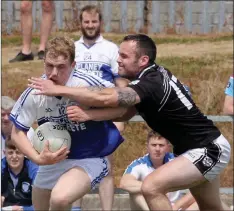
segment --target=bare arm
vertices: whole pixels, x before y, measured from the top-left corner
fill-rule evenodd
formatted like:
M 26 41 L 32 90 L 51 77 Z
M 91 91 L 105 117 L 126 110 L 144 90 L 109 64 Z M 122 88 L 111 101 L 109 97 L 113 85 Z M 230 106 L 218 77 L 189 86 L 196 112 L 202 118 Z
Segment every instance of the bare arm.
M 95 121 L 111 120 L 118 121 L 126 121 L 130 119 L 131 117 L 135 115 L 136 111 L 134 107 L 128 108 L 128 109 L 123 107 L 115 108 L 102 108 L 85 110 L 80 107 L 76 106 L 71 106 L 67 107 L 67 114 L 69 119 L 73 121 L 83 122 L 92 120 Z
M 184 210 L 194 203 L 195 202 L 196 202 L 194 198 L 190 192 L 189 192 L 177 201 L 175 203 L 173 206 L 173 210 L 177 210 L 181 208 L 183 209 L 181 210 Z
M 38 155 L 39 155 L 35 149 L 33 147 L 31 143 L 28 139 L 26 133 L 18 129 L 13 125 L 11 136 L 17 148 L 32 161 L 35 163 L 38 163 Z
M 128 79 L 122 78 L 116 78 L 114 82 L 115 82 L 115 86 L 120 88 L 127 87 L 127 85 L 128 85 L 130 81 Z
M 233 101 L 233 97 L 228 95 L 226 95 L 225 98 L 223 110 L 223 113 L 227 115 L 232 115 L 234 114 L 233 111 L 233 106 L 234 108 Z
M 79 87 L 74 88 L 63 86 L 55 85 L 52 81 L 48 80 L 44 80 L 39 78 L 33 78 L 28 80 L 32 83 L 27 86 L 40 90 L 37 94 L 42 94 L 52 96 L 64 96 L 71 99 L 75 100 L 80 103 L 88 106 L 103 107 L 119 107 L 117 106 L 126 107 L 130 107 L 140 102 L 140 98 L 136 92 L 132 88 L 128 87 L 122 88 L 111 88 L 89 87 Z
M 53 153 L 50 151 L 49 150 L 49 145 L 48 140 L 46 143 L 44 147 L 44 148 L 40 154 L 35 150 L 30 142 L 27 137 L 26 133 L 18 129 L 13 125 L 11 136 L 17 148 L 26 156 L 32 161 L 37 164 L 40 165 L 47 165 L 56 163 L 61 161 L 68 157 L 67 156 L 67 155 L 69 152 L 66 147 L 63 147 L 57 151 Z
M 121 179 L 120 184 L 120 188 L 125 190 L 129 192 L 130 193 L 141 193 L 141 190 L 142 182 L 137 180 L 136 177 L 130 174 L 124 174 Z

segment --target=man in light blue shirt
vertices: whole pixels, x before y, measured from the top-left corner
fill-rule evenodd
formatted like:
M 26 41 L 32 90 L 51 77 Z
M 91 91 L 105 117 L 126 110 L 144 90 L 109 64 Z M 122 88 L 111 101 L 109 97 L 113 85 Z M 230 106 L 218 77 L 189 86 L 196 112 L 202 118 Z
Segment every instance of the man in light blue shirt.
M 223 113 L 229 115 L 233 115 L 233 96 L 234 98 L 233 91 L 233 76 L 231 76 L 225 90 L 225 95 L 226 93 L 223 109 Z

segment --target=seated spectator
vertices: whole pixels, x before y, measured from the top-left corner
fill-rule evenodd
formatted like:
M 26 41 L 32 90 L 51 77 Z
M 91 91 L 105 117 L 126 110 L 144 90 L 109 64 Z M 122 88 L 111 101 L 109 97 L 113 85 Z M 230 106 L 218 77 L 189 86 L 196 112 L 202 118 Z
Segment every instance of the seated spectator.
M 233 83 L 233 76 L 231 76 L 228 83 L 226 88 L 225 91 L 225 95 L 226 93 L 223 109 L 223 113 L 228 115 L 232 115 L 234 114 L 233 111 L 233 96 L 234 98 L 233 91 L 233 87 L 234 89 L 233 85 L 234 81 Z
M 13 126 L 12 122 L 9 120 L 9 116 L 12 109 L 15 104 L 15 101 L 11 98 L 8 96 L 2 96 L 1 99 L 1 135 L 1 142 L 2 156 L 1 158 L 5 157 L 4 156 L 3 150 L 5 149 L 5 137 L 11 135 L 12 126 Z M 31 127 L 27 134 L 28 138 L 30 139 L 33 137 L 34 131 Z
M 36 175 L 38 168 L 38 166 L 26 158 L 15 146 L 12 141 L 10 135 L 6 139 L 5 151 L 4 149 L 5 157 L 1 161 L 1 183 L 2 185 L 1 190 L 2 210 L 10 210 L 14 211 L 25 210 L 33 210 L 32 203 L 32 184 Z
M 142 157 L 135 160 L 128 166 L 123 175 L 120 182 L 120 187 L 125 190 L 129 192 L 130 200 L 130 206 L 132 210 L 149 210 L 148 206 L 145 199 L 141 193 L 141 188 L 142 182 L 144 178 L 156 169 L 173 159 L 174 157 L 173 153 L 169 153 L 171 150 L 171 146 L 170 142 L 161 136 L 157 133 L 153 131 L 148 133 L 147 144 L 147 148 L 148 154 Z M 177 191 L 173 192 L 167 193 L 168 198 L 172 204 L 173 210 L 199 210 L 198 204 L 196 203 L 195 199 L 190 192 L 182 196 L 181 191 Z M 231 210 L 226 204 L 222 202 L 223 206 L 225 210 Z
M 169 153 L 170 149 L 170 145 L 169 141 L 155 132 L 151 131 L 148 135 L 147 142 L 147 149 L 148 153 L 144 156 L 133 161 L 127 168 L 120 182 L 120 187 L 125 190 L 129 192 L 130 196 L 130 205 L 132 210 L 149 210 L 148 206 L 141 192 L 142 180 L 143 182 L 144 178 L 156 169 L 173 159 L 174 157 L 173 153 Z M 169 200 L 173 203 L 180 197 L 180 191 L 176 191 L 168 193 Z

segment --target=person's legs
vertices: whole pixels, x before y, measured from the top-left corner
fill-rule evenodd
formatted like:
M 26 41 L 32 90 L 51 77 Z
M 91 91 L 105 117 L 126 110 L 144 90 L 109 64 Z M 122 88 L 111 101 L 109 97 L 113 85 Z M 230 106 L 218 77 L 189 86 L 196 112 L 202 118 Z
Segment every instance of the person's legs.
M 20 6 L 21 18 L 20 23 L 21 21 L 22 40 L 22 49 L 16 56 L 16 57 L 10 60 L 9 59 L 9 63 L 19 62 L 24 61 L 33 60 L 34 58 L 33 54 L 31 50 L 32 31 L 33 20 L 32 19 L 32 2 L 31 0 L 27 1 L 28 0 L 22 0 Z
M 145 200 L 145 199 L 142 194 L 129 194 L 129 197 L 131 210 L 141 210 L 148 211 L 149 209 L 149 208 Z
M 34 208 L 34 210 L 45 210 L 43 211 L 49 210 L 49 202 L 50 198 L 51 190 L 43 189 L 33 186 L 32 193 L 32 201 Z
M 157 169 L 152 173 L 148 176 L 147 176 L 143 182 L 142 189 L 143 194 L 146 200 L 150 210 L 172 210 L 171 203 L 165 193 L 169 192 L 194 186 L 198 183 L 204 182 L 205 179 L 198 169 L 186 157 L 180 156 L 167 163 Z
M 114 156 L 110 155 L 108 157 L 109 164 L 108 169 L 109 167 L 109 174 L 105 177 L 103 179 L 100 183 L 99 190 L 99 194 L 101 202 L 102 210 L 112 210 L 113 203 L 114 199 L 114 182 L 112 174 L 112 161 L 113 157 Z
M 23 44 L 22 49 L 22 53 L 27 55 L 31 53 L 31 49 L 32 33 L 33 22 L 32 13 L 32 1 L 28 1 L 22 0 L 21 3 L 20 9 L 21 13 L 21 25 Z
M 216 202 L 212 206 L 213 210 L 217 210 L 222 209 L 221 201 L 219 195 L 219 182 L 216 178 L 220 173 L 226 166 L 230 159 L 230 145 L 226 139 L 222 135 L 213 141 L 203 148 L 199 148 L 193 149 L 188 151 L 182 155 L 176 158 L 172 161 L 162 166 L 156 170 L 145 179 L 142 186 L 142 192 L 145 197 L 149 207 L 153 210 L 166 210 L 172 208 L 168 199 L 166 198 L 165 193 L 180 189 L 192 188 L 193 192 L 192 194 L 197 196 L 194 198 L 198 200 L 198 205 L 204 207 L 210 207 L 210 200 L 217 198 Z M 217 187 L 211 187 L 210 183 L 212 184 Z M 199 190 L 203 194 L 199 195 Z M 206 197 L 203 197 L 206 191 Z
M 50 204 L 50 210 L 67 210 L 71 208 L 73 202 L 82 197 L 88 192 L 90 191 L 91 187 L 91 181 L 89 176 L 82 168 L 76 167 L 69 170 L 61 176 L 53 189 L 51 193 Z
M 54 1 L 52 0 L 48 1 L 42 1 L 42 17 L 40 31 L 40 43 L 38 51 L 44 51 L 45 49 L 46 44 L 51 31 L 52 26 L 53 22 L 54 12 Z
M 198 205 L 200 210 L 225 210 L 226 207 L 222 206 L 225 205 L 221 202 L 220 195 L 219 191 L 220 185 L 219 177 L 218 177 L 211 181 L 207 181 L 195 187 L 192 187 L 190 190 L 196 201 Z

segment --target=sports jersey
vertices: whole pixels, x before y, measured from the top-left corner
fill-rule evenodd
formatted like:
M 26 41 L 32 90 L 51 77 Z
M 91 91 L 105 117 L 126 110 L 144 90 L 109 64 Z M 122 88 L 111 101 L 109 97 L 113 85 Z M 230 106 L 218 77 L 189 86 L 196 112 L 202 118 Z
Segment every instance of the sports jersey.
M 9 168 L 5 157 L 1 161 L 1 185 L 2 183 L 1 191 L 1 195 L 5 197 L 3 207 L 8 206 L 16 205 L 25 206 L 31 206 L 32 204 L 32 184 L 35 178 L 38 168 L 38 166 L 26 158 L 24 158 L 24 164 L 22 170 L 18 175 L 14 175 L 14 174 Z
M 234 86 L 233 85 L 234 81 L 233 83 L 233 76 L 231 76 L 225 90 L 225 94 L 230 96 L 234 97 L 233 90 Z
M 163 67 L 153 63 L 152 65 L 146 68 L 141 72 L 136 80 L 132 81 L 129 85 L 139 95 L 141 102 L 135 105 L 135 106 L 139 114 L 154 131 L 156 131 L 171 142 L 174 147 L 174 154 L 179 155 L 190 149 L 203 147 L 221 135 L 220 131 L 214 125 L 212 121 L 202 114 L 180 82 L 171 72 Z
M 117 45 L 105 39 L 100 35 L 99 37 L 92 46 L 86 46 L 83 39 L 83 35 L 79 40 L 75 42 L 75 53 L 76 69 L 81 69 L 86 71 L 89 73 L 96 75 L 105 80 L 109 81 L 113 83 L 114 79 L 118 77 L 118 65 L 117 61 L 118 55 L 118 49 Z
M 1 158 L 5 157 L 4 153 L 5 147 L 5 137 L 3 133 L 1 133 L 1 143 L 2 157 Z M 32 138 L 34 134 L 34 129 L 32 128 L 31 127 L 27 133 L 27 136 L 29 140 L 32 140 Z
M 123 139 L 116 127 L 111 121 L 97 121 L 77 122 L 69 120 L 66 114 L 66 108 L 71 102 L 70 100 L 64 97 L 52 97 L 41 95 L 33 95 L 34 89 L 27 88 L 16 103 L 10 115 L 10 118 L 19 130 L 27 131 L 36 119 L 39 125 L 40 125 L 46 122 L 57 122 L 64 126 L 69 132 L 71 136 L 71 148 L 67 159 L 79 159 L 106 156 L 110 154 L 122 143 Z M 113 84 L 98 77 L 86 73 L 82 71 L 73 71 L 65 86 L 75 87 L 82 86 L 95 86 L 112 87 Z
M 124 173 L 125 174 L 130 174 L 134 176 L 137 180 L 142 181 L 144 180 L 146 176 L 147 176 L 155 170 L 155 169 L 148 153 L 146 155 L 135 160 L 127 167 Z M 180 191 L 176 191 L 168 193 L 168 196 L 171 202 L 175 202 L 180 196 Z M 163 163 L 164 164 L 174 159 L 174 157 L 173 153 L 166 153 L 164 158 Z

